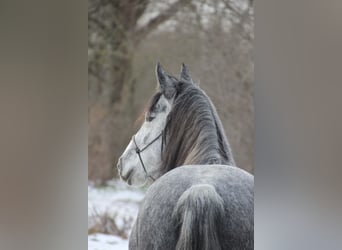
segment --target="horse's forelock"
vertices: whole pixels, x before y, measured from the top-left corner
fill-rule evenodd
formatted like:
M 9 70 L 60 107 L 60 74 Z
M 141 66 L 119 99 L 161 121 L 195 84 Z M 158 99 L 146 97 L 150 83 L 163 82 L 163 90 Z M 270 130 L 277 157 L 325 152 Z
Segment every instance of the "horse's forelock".
M 144 107 L 142 112 L 140 114 L 136 120 L 134 124 L 135 127 L 140 127 L 145 120 L 146 113 L 148 115 L 149 113 L 153 111 L 153 109 L 158 102 L 162 94 L 163 93 L 157 92 L 150 99 Z
M 148 113 L 152 112 L 155 106 L 158 102 L 160 98 L 162 95 L 162 93 L 161 92 L 157 92 L 150 100 L 146 109 L 147 114 Z

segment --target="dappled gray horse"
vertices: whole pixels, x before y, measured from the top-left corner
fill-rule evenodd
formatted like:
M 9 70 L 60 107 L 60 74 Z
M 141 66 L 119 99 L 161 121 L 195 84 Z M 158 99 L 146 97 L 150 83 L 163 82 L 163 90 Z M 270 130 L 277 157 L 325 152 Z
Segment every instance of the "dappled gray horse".
M 215 108 L 207 95 L 193 82 L 185 65 L 183 63 L 179 79 L 167 74 L 158 63 L 156 69 L 159 90 L 152 98 L 145 114 L 145 120 L 138 132 L 135 134 L 119 160 L 118 167 L 121 178 L 130 185 L 140 186 L 146 184 L 150 186 L 143 201 L 129 240 L 129 249 L 150 250 L 158 249 L 163 250 L 179 249 L 188 250 L 253 249 L 254 239 L 254 177 L 236 166 L 220 120 Z

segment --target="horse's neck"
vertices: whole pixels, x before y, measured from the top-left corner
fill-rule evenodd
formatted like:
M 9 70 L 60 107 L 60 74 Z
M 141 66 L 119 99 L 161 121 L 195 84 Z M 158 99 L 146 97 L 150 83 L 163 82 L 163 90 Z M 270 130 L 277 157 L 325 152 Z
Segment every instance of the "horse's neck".
M 170 119 L 169 127 L 166 129 L 168 138 L 166 140 L 169 144 L 164 152 L 162 167 L 164 173 L 176 167 L 184 165 L 197 165 L 216 164 L 235 165 L 227 138 L 226 138 L 224 130 L 215 108 L 208 97 L 209 105 L 205 98 L 199 98 L 196 104 L 198 109 L 188 108 L 192 105 L 186 105 L 188 99 L 182 97 L 183 105 L 178 104 L 174 107 L 183 113 L 188 112 L 188 118 L 183 121 L 182 119 L 176 115 Z M 182 121 L 182 123 L 177 123 L 174 121 Z M 174 114 L 178 114 L 176 111 Z
M 192 142 L 190 147 L 189 144 L 189 140 L 185 134 L 184 137 L 180 142 L 180 144 L 171 146 L 175 148 L 171 151 L 167 151 L 172 154 L 170 154 L 163 168 L 166 172 L 174 168 L 184 165 L 210 165 L 214 164 L 231 165 L 235 165 L 229 146 L 229 144 L 225 136 L 220 123 L 218 125 L 215 120 L 212 124 L 213 128 L 201 129 L 197 137 L 196 141 Z
M 199 136 L 198 140 L 195 144 L 196 146 L 186 159 L 186 163 L 197 164 L 217 164 L 230 165 L 235 166 L 235 163 L 231 149 L 224 130 L 223 126 L 215 108 L 210 99 L 209 100 L 211 104 L 210 107 L 213 118 L 213 122 L 210 135 L 206 135 L 203 137 Z M 198 157 L 192 157 L 196 155 Z
M 181 165 L 197 165 L 218 164 L 227 164 L 226 160 L 225 159 L 222 155 L 219 149 L 219 142 L 214 140 L 209 141 L 205 140 L 200 141 L 196 142 L 194 147 L 191 150 L 185 159 L 184 163 Z
M 235 163 L 230 145 L 227 138 L 221 121 L 218 115 L 217 111 L 210 98 L 208 97 L 207 97 L 210 104 L 209 107 L 211 111 L 215 125 L 217 133 L 216 133 L 220 151 L 221 158 L 223 158 L 223 163 L 221 164 L 226 164 L 228 165 L 235 166 Z

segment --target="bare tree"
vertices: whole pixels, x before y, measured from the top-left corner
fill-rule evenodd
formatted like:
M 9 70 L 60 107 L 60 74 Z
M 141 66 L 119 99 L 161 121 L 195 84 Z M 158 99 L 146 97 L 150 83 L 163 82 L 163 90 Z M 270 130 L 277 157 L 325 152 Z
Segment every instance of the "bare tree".
M 136 112 L 133 106 L 137 84 L 132 73 L 132 67 L 135 54 L 142 41 L 164 24 L 171 20 L 181 21 L 188 16 L 195 17 L 191 19 L 200 26 L 205 26 L 204 17 L 206 7 L 210 6 L 217 10 L 221 9 L 222 19 L 230 19 L 231 29 L 236 29 L 243 39 L 249 42 L 253 39 L 250 30 L 252 21 L 251 16 L 251 8 L 240 8 L 234 1 L 226 0 L 206 0 L 198 1 L 186 0 L 166 1 L 144 0 L 89 0 L 88 21 L 88 54 L 89 94 L 88 123 L 89 127 L 88 150 L 88 168 L 89 178 L 95 180 L 105 180 L 113 177 L 116 173 L 115 165 L 119 154 L 128 141 L 132 131 L 126 124 L 132 124 L 135 118 Z M 201 33 L 206 34 L 207 30 L 203 29 Z M 145 16 L 146 22 L 141 21 Z
M 115 119 L 115 117 L 123 117 L 119 114 L 123 112 L 129 113 L 131 100 L 135 81 L 130 76 L 134 52 L 140 41 L 161 24 L 171 18 L 180 9 L 190 2 L 187 0 L 179 0 L 170 5 L 166 9 L 162 11 L 143 26 L 139 27 L 138 22 L 139 18 L 143 15 L 150 1 L 146 0 L 127 0 L 123 1 L 111 0 L 89 0 L 88 25 L 89 35 L 89 47 L 88 51 L 89 59 L 88 63 L 89 81 L 89 142 L 88 148 L 89 160 L 89 176 L 93 179 L 107 179 L 113 177 L 112 167 L 118 156 L 116 152 L 115 148 L 121 148 L 127 136 L 131 131 L 125 131 L 125 124 L 131 120 Z M 122 133 L 112 133 L 116 130 L 122 130 Z

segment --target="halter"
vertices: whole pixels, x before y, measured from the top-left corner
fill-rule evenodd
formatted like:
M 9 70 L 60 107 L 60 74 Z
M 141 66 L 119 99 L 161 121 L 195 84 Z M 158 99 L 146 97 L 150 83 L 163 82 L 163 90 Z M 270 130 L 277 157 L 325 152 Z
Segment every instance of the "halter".
M 135 139 L 135 134 L 133 137 L 133 141 L 135 145 L 136 148 L 135 151 L 137 153 L 140 160 L 142 166 L 145 173 L 146 177 L 150 177 L 154 182 L 156 180 L 147 172 L 143 161 L 141 155 L 141 153 L 155 142 L 163 135 L 163 130 L 158 136 L 145 146 L 141 149 L 138 146 Z M 161 151 L 163 151 L 163 136 L 162 138 Z

